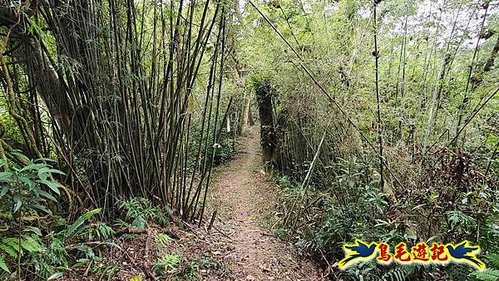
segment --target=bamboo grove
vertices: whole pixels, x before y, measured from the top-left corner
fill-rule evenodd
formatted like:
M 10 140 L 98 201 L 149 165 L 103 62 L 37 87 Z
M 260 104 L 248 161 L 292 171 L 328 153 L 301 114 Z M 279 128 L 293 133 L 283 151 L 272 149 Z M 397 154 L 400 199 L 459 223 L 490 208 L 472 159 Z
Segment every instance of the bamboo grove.
M 135 1 L 128 0 L 19 1 L 2 0 L 0 4 L 0 56 L 2 89 L 8 111 L 19 128 L 20 140 L 17 145 L 1 140 L 2 158 L 17 158 L 10 151 L 21 147 L 31 158 L 56 157 L 67 176 L 59 180 L 67 186 L 67 203 L 72 206 L 103 207 L 105 214 L 112 215 L 117 201 L 124 198 L 143 197 L 173 209 L 186 219 L 202 218 L 218 137 L 220 137 L 222 115 L 220 104 L 227 35 L 225 6 L 219 1 Z M 193 96 L 194 90 L 203 93 L 203 101 L 199 102 Z
M 488 258 L 499 250 L 496 238 L 498 196 L 497 192 L 498 78 L 497 57 L 499 49 L 497 1 L 407 1 L 403 0 L 363 1 L 247 1 L 247 21 L 253 23 L 240 46 L 246 63 L 256 70 L 252 82 L 261 102 L 266 98 L 272 111 L 263 133 L 273 145 L 265 154 L 283 190 L 275 224 L 278 230 L 295 240 L 299 247 L 314 255 L 325 268 L 335 267 L 335 263 L 342 258 L 341 243 L 361 237 L 369 241 L 407 241 L 414 244 L 418 241 L 467 239 L 482 243 L 483 255 Z M 474 280 L 469 271 L 446 268 L 442 277 L 423 267 L 403 268 L 378 266 L 373 263 L 364 263 L 344 272 L 330 272 L 332 280 L 416 280 Z M 256 50 L 268 50 L 263 54 L 255 55 Z M 264 38 L 276 38 L 270 43 Z

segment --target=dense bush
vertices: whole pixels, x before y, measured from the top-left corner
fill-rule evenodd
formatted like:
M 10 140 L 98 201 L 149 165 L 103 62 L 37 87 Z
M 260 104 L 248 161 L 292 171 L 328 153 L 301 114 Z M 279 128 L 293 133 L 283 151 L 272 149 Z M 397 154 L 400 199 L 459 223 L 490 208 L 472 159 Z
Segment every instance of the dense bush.
M 0 278 L 9 279 L 18 276 L 23 276 L 28 279 L 54 279 L 61 276 L 64 271 L 98 258 L 91 247 L 85 243 L 97 239 L 109 239 L 112 234 L 112 230 L 104 224 L 86 225 L 86 221 L 102 210 L 96 209 L 85 213 L 70 224 L 60 217 L 54 215 L 52 211 L 57 209 L 61 192 L 65 188 L 53 177 L 64 174 L 47 163 L 48 159 L 41 159 L 34 161 L 29 161 L 24 155 L 16 153 L 18 159 L 22 159 L 27 163 L 22 165 L 10 160 L 0 159 Z

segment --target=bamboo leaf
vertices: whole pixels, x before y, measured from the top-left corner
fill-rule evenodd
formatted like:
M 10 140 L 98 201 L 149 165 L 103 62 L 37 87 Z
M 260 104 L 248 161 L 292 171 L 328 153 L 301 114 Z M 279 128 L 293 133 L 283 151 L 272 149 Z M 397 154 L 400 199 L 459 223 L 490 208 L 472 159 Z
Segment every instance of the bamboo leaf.
M 1 255 L 0 258 L 0 268 L 6 272 L 10 273 L 10 271 L 3 257 Z
M 35 183 L 31 178 L 23 176 L 19 176 L 18 179 L 19 181 L 23 183 L 27 186 L 31 188 L 33 188 L 35 185 Z
M 72 237 L 76 234 L 78 230 L 84 222 L 93 216 L 101 212 L 102 209 L 98 208 L 87 212 L 82 215 L 67 229 L 66 233 L 66 237 Z
M 18 151 L 11 151 L 10 154 L 16 157 L 22 161 L 24 162 L 28 162 L 30 161 L 28 157 L 25 156 L 25 155 Z
M 65 173 L 61 171 L 56 169 L 50 168 L 49 170 L 48 168 L 48 173 L 54 174 L 65 175 L 66 175 Z

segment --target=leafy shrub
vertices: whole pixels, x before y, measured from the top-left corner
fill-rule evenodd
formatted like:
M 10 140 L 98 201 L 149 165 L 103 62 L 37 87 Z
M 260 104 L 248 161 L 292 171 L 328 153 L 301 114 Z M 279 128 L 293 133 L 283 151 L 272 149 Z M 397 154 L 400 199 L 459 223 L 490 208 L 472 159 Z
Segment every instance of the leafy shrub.
M 53 214 L 48 207 L 50 201 L 57 203 L 57 199 L 53 195 L 60 195 L 60 184 L 53 179 L 53 174 L 65 174 L 62 172 L 53 168 L 42 160 L 31 162 L 27 165 L 19 168 L 15 163 L 8 163 L 7 161 L 0 159 L 0 193 L 0 212 L 5 216 L 12 218 L 22 216 L 38 216 L 42 214 L 47 215 Z
M 161 251 L 165 249 L 168 244 L 172 239 L 171 237 L 164 233 L 159 233 L 155 235 L 154 238 L 155 247 L 157 251 Z
M 233 140 L 229 137 L 231 136 L 225 136 L 221 141 L 221 142 L 216 152 L 214 160 L 214 164 L 217 165 L 221 164 L 229 160 L 232 156 L 234 152 L 233 149 Z
M 148 221 L 153 221 L 163 226 L 167 226 L 169 223 L 167 216 L 169 211 L 153 205 L 150 201 L 144 198 L 134 198 L 125 200 L 120 203 L 120 207 L 124 212 L 124 221 L 121 221 L 121 224 L 128 225 L 135 227 L 142 228 L 146 227 Z
M 339 160 L 332 168 L 334 176 L 322 177 L 329 187 L 324 189 L 325 184 L 314 181 L 306 188 L 284 176 L 278 177 L 278 183 L 282 185 L 280 227 L 285 229 L 290 237 L 299 237 L 296 243 L 299 248 L 314 255 L 320 261 L 334 261 L 343 258 L 342 243 L 358 238 L 368 241 L 382 241 L 390 243 L 404 242 L 414 244 L 419 241 L 441 241 L 458 242 L 464 240 L 476 241 L 482 248 L 482 254 L 488 254 L 497 251 L 499 234 L 496 191 L 483 184 L 471 182 L 468 192 L 458 192 L 454 189 L 441 188 L 439 183 L 434 183 L 427 189 L 407 188 L 403 191 L 394 188 L 387 191 L 382 190 L 376 177 L 370 171 L 375 170 L 367 164 L 356 160 Z M 437 273 L 442 278 L 450 278 L 454 280 L 466 280 L 472 269 L 462 265 L 449 265 L 436 273 L 418 265 L 412 267 L 380 266 L 373 262 L 358 264 L 344 272 L 336 273 L 348 280 L 434 280 Z M 489 276 L 495 274 L 492 268 L 485 274 Z M 453 205 L 444 201 L 453 197 Z
M 162 256 L 153 263 L 152 269 L 158 276 L 162 276 L 166 273 L 171 273 L 176 271 L 179 265 L 182 257 L 174 253 L 172 254 L 166 254 Z
M 92 210 L 83 214 L 70 224 L 59 218 L 60 224 L 54 225 L 50 222 L 59 219 L 51 213 L 57 206 L 59 196 L 63 187 L 54 179 L 54 175 L 62 175 L 64 174 L 47 163 L 48 159 L 42 159 L 30 161 L 23 155 L 17 152 L 10 152 L 16 154 L 16 158 L 23 160 L 28 164 L 22 166 L 14 162 L 0 158 L 0 279 L 11 273 L 29 279 L 47 279 L 51 280 L 62 276 L 65 271 L 97 258 L 92 247 L 88 246 L 84 241 L 96 239 L 107 239 L 111 237 L 113 232 L 111 228 L 102 223 L 94 224 L 85 224 L 89 219 L 100 213 L 101 209 Z M 53 227 L 52 232 L 41 227 Z M 40 223 L 43 219 L 44 224 Z
M 0 158 L 0 219 L 6 222 L 3 225 L 6 231 L 0 233 L 0 268 L 6 272 L 11 272 L 12 264 L 16 261 L 18 272 L 21 268 L 19 261 L 23 256 L 27 256 L 28 260 L 47 250 L 41 241 L 42 233 L 40 229 L 36 227 L 28 225 L 26 222 L 42 219 L 43 215 L 48 216 L 53 215 L 49 207 L 50 202 L 57 203 L 56 196 L 60 195 L 60 184 L 53 179 L 53 174 L 63 174 L 62 172 L 53 168 L 42 160 L 32 161 L 24 166 L 19 166 L 15 163 Z M 13 225 L 17 225 L 17 231 L 9 228 Z M 24 155 L 18 154 L 24 159 L 27 159 Z
M 473 279 L 471 280 L 492 281 L 498 281 L 499 279 L 499 254 L 491 254 L 487 255 L 488 264 L 489 268 L 481 272 L 474 272 L 470 273 L 468 277 Z

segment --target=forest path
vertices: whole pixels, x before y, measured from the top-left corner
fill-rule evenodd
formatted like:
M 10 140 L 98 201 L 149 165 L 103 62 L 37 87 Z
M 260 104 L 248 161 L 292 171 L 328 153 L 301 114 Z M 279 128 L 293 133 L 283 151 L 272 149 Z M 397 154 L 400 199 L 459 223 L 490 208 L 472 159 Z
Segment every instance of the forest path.
M 265 215 L 269 214 L 276 204 L 277 188 L 262 171 L 259 130 L 256 125 L 249 128 L 245 136 L 239 138 L 238 152 L 230 162 L 216 169 L 216 174 L 209 202 L 210 209 L 218 211 L 217 220 L 215 225 L 224 235 L 220 237 L 222 241 L 219 245 L 220 252 L 225 252 L 224 262 L 230 271 L 231 280 L 321 280 L 318 270 L 308 261 L 302 260 L 295 255 L 293 246 L 274 236 L 271 232 L 260 225 Z

